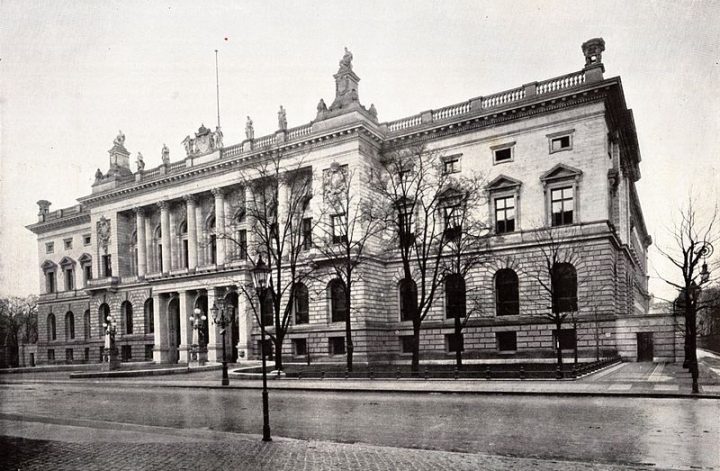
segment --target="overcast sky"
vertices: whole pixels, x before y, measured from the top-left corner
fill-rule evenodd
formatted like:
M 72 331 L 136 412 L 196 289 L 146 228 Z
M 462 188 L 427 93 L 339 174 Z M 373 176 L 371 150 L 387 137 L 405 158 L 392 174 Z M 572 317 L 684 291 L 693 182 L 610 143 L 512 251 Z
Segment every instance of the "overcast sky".
M 76 204 L 76 198 L 89 193 L 96 169 L 108 170 L 108 151 L 119 129 L 125 133 L 132 163 L 140 150 L 149 169 L 160 164 L 163 142 L 168 145 L 172 162 L 182 159 L 182 139 L 203 124 L 215 128 L 215 49 L 219 49 L 221 122 L 226 145 L 242 141 L 246 114 L 253 118 L 257 137 L 276 130 L 278 106 L 286 107 L 289 127 L 312 121 L 320 97 L 330 104 L 334 95 L 334 74 L 346 45 L 354 54 L 354 70 L 361 78 L 359 93 L 362 104 L 375 103 L 382 122 L 582 69 L 585 62 L 579 45 L 589 38 L 604 37 L 606 77 L 621 76 L 628 105 L 634 111 L 642 158 L 638 189 L 647 225 L 656 245 L 669 244 L 666 229 L 682 202 L 693 191 L 704 213 L 718 201 L 720 148 L 720 3 L 680 1 L 506 2 L 421 2 L 417 1 L 305 2 L 14 1 L 0 0 L 0 295 L 37 293 L 39 272 L 35 236 L 23 227 L 36 221 L 38 199 L 51 200 L 53 210 Z M 651 291 L 664 296 L 672 296 L 654 270 L 674 276 L 651 247 Z

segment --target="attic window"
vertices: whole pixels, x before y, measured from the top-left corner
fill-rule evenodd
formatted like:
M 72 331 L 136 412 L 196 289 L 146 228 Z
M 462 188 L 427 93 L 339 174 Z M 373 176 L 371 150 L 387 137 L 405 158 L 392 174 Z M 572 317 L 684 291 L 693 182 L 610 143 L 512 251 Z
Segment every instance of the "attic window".
M 510 162 L 514 160 L 514 146 L 515 142 L 511 142 L 503 145 L 491 147 L 491 149 L 493 152 L 493 163 L 496 164 L 507 162 Z
M 564 131 L 559 133 L 555 133 L 547 135 L 549 142 L 549 151 L 551 154 L 557 152 L 564 151 L 572 149 L 573 140 L 572 138 L 574 130 L 570 130 L 568 131 Z
M 90 234 L 87 234 L 83 235 L 83 243 L 86 247 L 87 246 L 91 244 L 91 236 Z
M 50 254 L 54 253 L 54 242 L 47 242 L 45 245 L 46 250 L 46 254 Z

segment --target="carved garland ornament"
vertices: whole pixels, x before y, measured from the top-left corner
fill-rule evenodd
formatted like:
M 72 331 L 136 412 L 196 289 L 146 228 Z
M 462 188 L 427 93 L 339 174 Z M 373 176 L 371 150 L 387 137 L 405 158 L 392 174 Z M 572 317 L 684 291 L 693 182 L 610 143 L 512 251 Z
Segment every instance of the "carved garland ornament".
M 111 221 L 103 216 L 98 220 L 97 225 L 97 239 L 100 246 L 103 249 L 104 253 L 107 253 L 107 249 L 110 242 L 111 226 Z

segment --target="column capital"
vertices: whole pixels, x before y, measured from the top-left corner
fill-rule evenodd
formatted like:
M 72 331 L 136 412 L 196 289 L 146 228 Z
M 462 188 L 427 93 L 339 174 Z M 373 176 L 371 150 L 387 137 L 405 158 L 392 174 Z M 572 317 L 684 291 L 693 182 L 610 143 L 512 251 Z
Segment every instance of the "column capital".
M 158 207 L 162 210 L 166 210 L 168 207 L 168 201 L 164 200 L 156 203 Z
M 197 195 L 195 194 L 185 194 L 187 195 L 182 196 L 186 203 L 195 203 L 197 200 Z
M 221 188 L 213 188 L 211 191 L 215 198 L 220 198 L 224 196 L 224 190 Z
M 133 207 L 133 211 L 136 215 L 143 216 L 145 211 L 144 207 L 137 206 L 139 207 Z

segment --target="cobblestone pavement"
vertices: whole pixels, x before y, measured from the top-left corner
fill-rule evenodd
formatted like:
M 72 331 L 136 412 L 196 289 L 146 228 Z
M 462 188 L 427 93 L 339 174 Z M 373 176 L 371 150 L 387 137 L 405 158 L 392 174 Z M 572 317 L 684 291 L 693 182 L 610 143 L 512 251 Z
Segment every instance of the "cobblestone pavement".
M 259 438 L 218 442 L 176 443 L 73 443 L 0 436 L 0 468 L 10 470 L 117 470 L 177 470 L 182 469 L 203 470 L 207 469 L 218 470 L 337 470 L 524 470 L 551 471 L 596 470 L 614 471 L 656 469 L 645 466 L 630 466 L 531 459 L 473 454 L 393 448 L 363 445 L 281 439 L 268 443 L 261 442 Z

